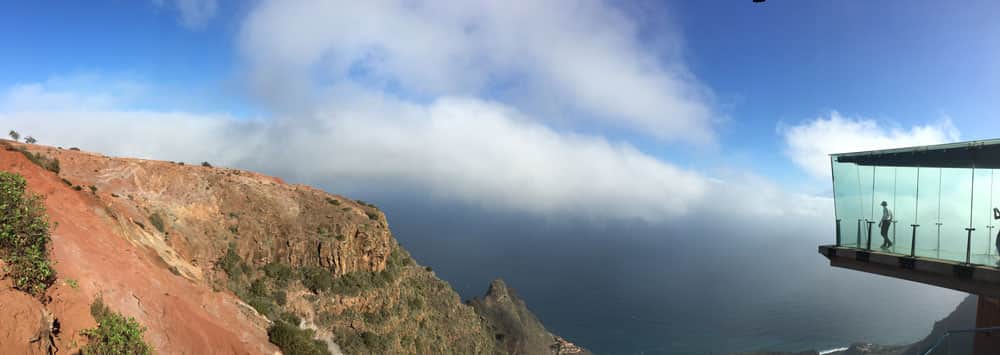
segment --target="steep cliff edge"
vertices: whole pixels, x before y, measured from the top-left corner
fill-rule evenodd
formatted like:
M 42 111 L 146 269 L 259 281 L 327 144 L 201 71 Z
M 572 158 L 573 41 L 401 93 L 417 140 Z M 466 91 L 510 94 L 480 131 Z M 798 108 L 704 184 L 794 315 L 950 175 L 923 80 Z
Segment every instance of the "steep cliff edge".
M 392 236 L 385 217 L 375 206 L 252 172 L 170 162 L 111 157 L 75 150 L 5 142 L 0 150 L 0 169 L 24 176 L 31 191 L 44 196 L 50 219 L 57 225 L 52 232 L 51 255 L 58 278 L 39 303 L 9 295 L 10 287 L 0 282 L 0 304 L 21 307 L 21 317 L 53 317 L 60 328 L 52 338 L 58 351 L 73 353 L 88 341 L 79 332 L 96 324 L 87 309 L 99 296 L 109 308 L 136 319 L 148 328 L 144 339 L 160 353 L 276 353 L 280 349 L 272 343 L 280 325 L 307 330 L 332 353 L 426 353 L 489 354 L 506 352 L 490 326 L 498 323 L 463 303 L 451 287 L 428 269 L 417 264 Z M 20 149 L 57 160 L 60 168 L 47 170 L 31 162 Z M 0 324 L 0 342 L 19 342 L 21 335 L 2 335 L 36 330 Z M 17 346 L 33 347 L 37 340 Z
M 508 287 L 503 280 L 498 279 L 492 281 L 485 295 L 468 302 L 483 318 L 496 339 L 501 351 L 511 354 L 576 354 L 585 355 L 591 353 L 575 345 L 558 336 L 550 333 L 527 307 L 523 300 L 518 296 L 514 289 Z

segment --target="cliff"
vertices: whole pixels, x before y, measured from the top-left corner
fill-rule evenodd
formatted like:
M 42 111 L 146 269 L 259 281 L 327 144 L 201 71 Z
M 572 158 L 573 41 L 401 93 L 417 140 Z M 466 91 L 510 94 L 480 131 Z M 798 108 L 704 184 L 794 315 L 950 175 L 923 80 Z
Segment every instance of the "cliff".
M 108 308 L 138 321 L 147 328 L 144 339 L 159 353 L 209 353 L 272 354 L 281 351 L 275 344 L 304 328 L 331 353 L 428 353 L 483 354 L 504 353 L 510 337 L 502 340 L 496 334 L 495 312 L 483 312 L 462 303 L 452 288 L 427 268 L 417 264 L 393 237 L 384 214 L 376 206 L 248 171 L 182 163 L 110 157 L 88 152 L 3 141 L 0 156 L 0 169 L 25 177 L 29 191 L 42 196 L 53 225 L 49 255 L 58 279 L 40 298 L 13 291 L 8 280 L 0 282 L 0 344 L 19 353 L 76 352 L 89 341 L 80 331 L 97 325 L 88 309 L 100 297 Z M 529 338 L 546 331 L 534 320 L 520 333 Z M 54 168 L 30 159 L 33 154 L 58 163 Z
M 968 295 L 948 316 L 934 323 L 931 333 L 924 338 L 914 343 L 906 345 L 882 345 L 866 343 L 854 343 L 845 349 L 826 353 L 830 355 L 917 355 L 922 354 L 939 340 L 947 331 L 954 330 L 975 328 L 978 296 Z M 947 349 L 948 353 L 959 354 L 973 354 L 973 336 L 960 334 L 948 339 L 941 348 Z M 740 353 L 740 355 L 801 355 L 820 354 L 816 349 L 798 352 L 754 352 Z
M 486 294 L 482 297 L 474 299 L 468 302 L 484 319 L 488 327 L 495 336 L 501 351 L 511 354 L 544 354 L 563 355 L 573 354 L 588 355 L 590 352 L 575 345 L 558 336 L 550 333 L 527 307 L 523 300 L 518 296 L 515 290 L 510 288 L 501 280 L 497 279 L 492 282 Z

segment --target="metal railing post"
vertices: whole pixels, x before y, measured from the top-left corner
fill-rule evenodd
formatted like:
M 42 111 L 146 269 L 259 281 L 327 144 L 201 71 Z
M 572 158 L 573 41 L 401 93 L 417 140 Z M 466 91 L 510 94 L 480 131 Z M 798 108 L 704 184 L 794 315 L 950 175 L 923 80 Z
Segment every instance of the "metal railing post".
M 966 260 L 966 264 L 970 264 L 971 250 L 971 235 L 975 228 L 966 228 L 964 229 L 968 231 L 967 238 L 967 247 Z
M 891 241 L 893 244 L 894 246 L 896 243 L 896 225 L 898 221 L 896 220 L 892 220 L 892 236 Z
M 912 229 L 911 246 L 911 250 L 910 255 L 911 257 L 915 257 L 915 245 L 916 229 L 921 225 L 917 224 L 911 224 Z
M 935 250 L 936 250 L 937 257 L 940 257 L 940 249 L 941 249 L 940 245 L 941 231 L 941 226 L 944 224 L 940 222 L 936 222 L 937 230 L 937 246 Z
M 867 250 L 871 251 L 871 239 L 872 225 L 875 221 L 866 221 L 867 223 Z
M 862 228 L 862 219 L 858 219 L 857 228 L 857 232 L 856 237 L 857 235 L 856 246 L 857 248 L 861 248 L 861 245 L 860 241 Z
M 841 246 L 841 219 L 836 219 L 836 246 L 839 247 Z

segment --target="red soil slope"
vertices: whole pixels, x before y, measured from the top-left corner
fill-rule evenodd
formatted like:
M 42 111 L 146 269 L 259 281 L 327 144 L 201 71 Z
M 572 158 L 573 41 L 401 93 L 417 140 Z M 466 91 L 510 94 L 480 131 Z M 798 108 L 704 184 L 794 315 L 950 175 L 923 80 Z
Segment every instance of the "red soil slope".
M 276 353 L 277 349 L 267 341 L 266 321 L 228 292 L 215 292 L 205 283 L 193 281 L 171 271 L 156 252 L 129 239 L 123 225 L 110 215 L 116 213 L 87 190 L 76 191 L 62 181 L 56 174 L 42 169 L 16 151 L 0 150 L 0 170 L 18 173 L 26 178 L 30 190 L 44 196 L 50 219 L 57 225 L 52 234 L 51 253 L 58 279 L 53 287 L 49 289 L 44 306 L 9 288 L 9 284 L 0 283 L 0 340 L 5 352 L 22 353 L 38 353 L 39 340 L 23 338 L 35 327 L 25 327 L 25 323 L 39 321 L 47 311 L 57 320 L 61 328 L 54 340 L 59 352 L 73 352 L 87 342 L 79 330 L 96 326 L 88 308 L 95 298 L 101 297 L 111 309 L 135 318 L 148 328 L 145 340 L 160 354 L 204 354 L 208 353 L 245 354 Z

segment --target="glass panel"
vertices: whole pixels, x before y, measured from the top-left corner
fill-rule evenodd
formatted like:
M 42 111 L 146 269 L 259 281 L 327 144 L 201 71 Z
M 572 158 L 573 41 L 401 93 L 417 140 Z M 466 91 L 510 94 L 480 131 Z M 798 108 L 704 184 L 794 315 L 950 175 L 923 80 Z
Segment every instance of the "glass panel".
M 973 170 L 971 169 L 943 168 L 941 174 L 941 241 L 940 258 L 964 262 L 966 258 L 967 233 L 966 228 L 970 227 L 971 221 L 971 197 Z
M 916 244 L 916 256 L 939 258 L 940 233 L 942 226 L 940 217 L 941 205 L 940 194 L 942 187 L 941 182 L 942 172 L 940 168 L 918 168 L 918 195 L 917 218 L 918 222 Z
M 860 201 L 858 178 L 858 170 L 856 165 L 852 163 L 840 163 L 833 161 L 833 171 L 834 191 L 836 215 L 840 220 L 841 236 L 841 245 L 846 246 L 857 247 L 861 239 L 861 225 L 858 221 L 863 219 Z
M 889 207 L 894 213 L 894 221 L 892 232 L 895 236 L 893 247 L 889 249 L 896 253 L 905 254 L 909 255 L 912 236 L 912 224 L 917 224 L 917 211 L 918 207 L 917 200 L 917 175 L 918 169 L 910 167 L 900 167 L 895 169 L 895 192 L 894 197 Z
M 974 172 L 972 216 L 972 228 L 976 228 L 972 235 L 971 246 L 971 262 L 976 264 L 995 265 L 991 240 L 993 227 L 992 222 L 992 196 L 993 170 L 989 169 L 976 169 Z
M 871 236 L 873 243 L 872 247 L 876 249 L 881 242 L 874 242 L 875 238 L 879 239 L 877 221 L 874 216 L 874 196 L 873 192 L 874 188 L 874 173 L 875 171 L 873 166 L 857 166 L 859 184 L 859 201 L 861 212 L 861 243 L 860 248 L 868 248 L 868 237 Z

